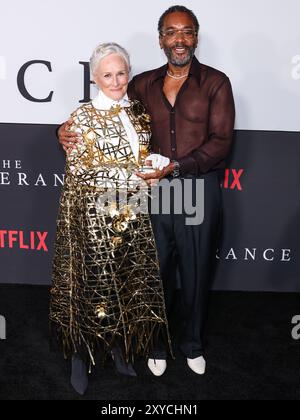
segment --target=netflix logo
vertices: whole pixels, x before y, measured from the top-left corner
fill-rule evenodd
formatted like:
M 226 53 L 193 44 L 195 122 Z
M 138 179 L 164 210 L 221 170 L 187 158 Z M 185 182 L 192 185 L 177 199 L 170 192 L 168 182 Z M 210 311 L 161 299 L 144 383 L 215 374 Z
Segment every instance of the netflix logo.
M 244 173 L 244 169 L 225 169 L 225 173 L 224 180 L 223 184 L 221 186 L 225 189 L 243 191 L 242 178 L 242 177 Z
M 48 252 L 48 247 L 46 243 L 48 232 L 32 231 L 27 232 L 23 231 L 11 230 L 0 230 L 0 249 L 15 249 L 36 251 L 43 252 Z

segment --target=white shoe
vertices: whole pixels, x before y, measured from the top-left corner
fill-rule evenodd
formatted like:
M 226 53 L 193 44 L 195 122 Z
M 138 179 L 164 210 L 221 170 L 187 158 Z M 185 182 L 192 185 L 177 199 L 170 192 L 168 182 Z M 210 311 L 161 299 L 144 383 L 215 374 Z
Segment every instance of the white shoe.
M 200 375 L 204 375 L 206 370 L 206 363 L 205 359 L 201 356 L 200 357 L 193 359 L 187 359 L 187 363 L 191 370 L 197 374 Z
M 167 364 L 166 360 L 150 359 L 148 361 L 148 366 L 150 370 L 153 374 L 154 375 L 158 377 L 163 375 L 166 370 L 167 366 Z

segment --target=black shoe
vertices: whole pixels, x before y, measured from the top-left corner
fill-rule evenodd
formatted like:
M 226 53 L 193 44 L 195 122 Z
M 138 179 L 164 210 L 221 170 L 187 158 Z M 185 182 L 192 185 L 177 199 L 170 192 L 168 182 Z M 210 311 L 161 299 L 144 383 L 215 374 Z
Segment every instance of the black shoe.
M 84 395 L 88 386 L 88 378 L 87 369 L 86 365 L 78 355 L 73 355 L 72 358 L 72 366 L 71 379 L 71 383 L 76 392 L 81 395 Z
M 137 377 L 137 374 L 134 369 L 131 363 L 126 363 L 126 362 L 122 353 L 121 349 L 119 347 L 115 347 L 111 350 L 111 354 L 113 359 L 115 363 L 116 370 L 120 373 L 124 375 L 135 377 Z

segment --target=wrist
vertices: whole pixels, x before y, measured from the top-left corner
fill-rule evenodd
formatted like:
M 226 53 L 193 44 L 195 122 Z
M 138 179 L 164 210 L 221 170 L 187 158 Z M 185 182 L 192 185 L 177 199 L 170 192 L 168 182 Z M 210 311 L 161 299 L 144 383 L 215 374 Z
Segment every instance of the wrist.
M 174 160 L 172 162 L 173 169 L 172 171 L 172 175 L 174 178 L 178 178 L 180 175 L 180 165 L 178 161 Z
M 164 168 L 163 173 L 164 171 L 164 176 L 168 176 L 168 175 L 172 174 L 175 168 L 175 166 L 173 162 L 171 162 L 168 166 Z

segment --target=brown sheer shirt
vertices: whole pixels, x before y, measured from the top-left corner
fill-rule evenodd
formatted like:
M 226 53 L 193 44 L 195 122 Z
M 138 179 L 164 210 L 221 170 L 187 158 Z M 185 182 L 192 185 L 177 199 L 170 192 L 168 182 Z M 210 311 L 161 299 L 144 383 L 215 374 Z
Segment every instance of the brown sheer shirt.
M 144 104 L 152 119 L 151 125 L 152 131 L 152 149 L 154 153 L 159 153 L 179 162 L 181 175 L 191 174 L 198 175 L 225 167 L 225 159 L 229 153 L 232 139 L 235 115 L 234 101 L 230 81 L 226 74 L 200 63 L 194 56 L 188 77 L 178 94 L 174 108 L 170 104 L 163 91 L 164 80 L 167 70 L 167 65 L 135 76 L 129 84 L 128 92 L 130 99 L 137 99 Z

